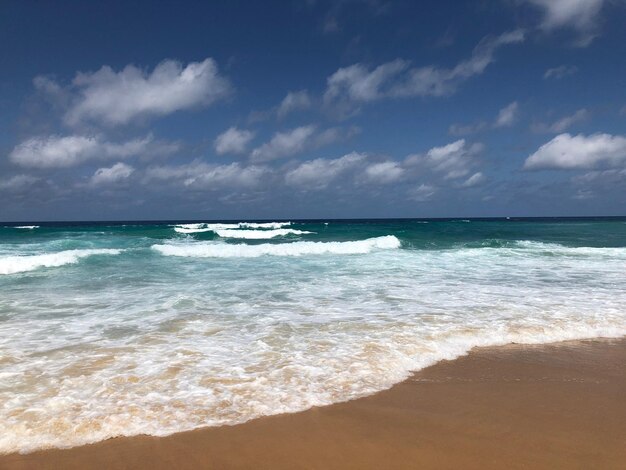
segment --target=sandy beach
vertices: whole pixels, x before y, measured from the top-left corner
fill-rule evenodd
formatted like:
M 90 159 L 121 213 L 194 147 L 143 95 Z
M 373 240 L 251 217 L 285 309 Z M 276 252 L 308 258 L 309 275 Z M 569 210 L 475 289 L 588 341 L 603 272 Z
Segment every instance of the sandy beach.
M 199 468 L 222 469 L 377 469 L 418 468 L 422 469 L 549 468 L 611 469 L 623 468 L 626 458 L 626 339 L 616 340 L 591 340 L 543 345 L 516 345 L 475 349 L 468 355 L 452 361 L 444 361 L 416 373 L 409 379 L 386 391 L 356 400 L 294 414 L 266 417 L 240 425 L 201 429 L 161 438 L 144 436 L 114 439 L 82 447 L 0 456 L 0 469 L 188 469 Z

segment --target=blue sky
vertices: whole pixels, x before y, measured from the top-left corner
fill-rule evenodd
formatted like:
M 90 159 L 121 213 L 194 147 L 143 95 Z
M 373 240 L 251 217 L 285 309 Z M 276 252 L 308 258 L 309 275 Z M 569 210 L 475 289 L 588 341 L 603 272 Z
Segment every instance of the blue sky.
M 626 4 L 623 0 L 358 1 L 285 1 L 147 2 L 3 2 L 0 6 L 0 219 L 6 221 L 41 220 L 218 219 L 598 215 L 625 215 L 626 197 Z

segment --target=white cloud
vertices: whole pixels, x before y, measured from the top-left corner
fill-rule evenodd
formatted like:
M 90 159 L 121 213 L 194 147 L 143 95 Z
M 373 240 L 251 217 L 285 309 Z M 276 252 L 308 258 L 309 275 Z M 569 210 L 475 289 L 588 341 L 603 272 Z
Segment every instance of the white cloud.
M 299 127 L 286 132 L 277 132 L 270 141 L 253 150 L 251 158 L 257 161 L 268 161 L 299 153 L 305 150 L 315 132 L 315 126 L 310 125 Z
M 364 154 L 353 152 L 336 159 L 328 159 L 320 158 L 304 162 L 295 168 L 288 171 L 285 175 L 285 180 L 288 185 L 299 188 L 320 189 L 324 189 L 333 181 L 341 175 L 353 170 L 367 159 Z
M 161 62 L 150 74 L 134 65 L 127 65 L 123 70 L 116 72 L 108 65 L 93 73 L 77 73 L 69 90 L 74 93 L 73 103 L 65 115 L 65 122 L 70 125 L 76 125 L 85 120 L 96 120 L 111 125 L 125 124 L 136 118 L 167 115 L 176 111 L 208 105 L 228 95 L 231 90 L 231 86 L 228 80 L 220 75 L 215 61 L 209 58 L 201 62 L 193 62 L 183 67 L 180 62 L 169 60 Z M 39 87 L 57 91 L 57 85 L 47 79 L 39 81 Z
M 459 63 L 455 67 L 448 69 L 434 66 L 416 67 L 411 68 L 409 62 L 399 59 L 380 65 L 372 70 L 361 63 L 339 69 L 327 79 L 327 88 L 324 95 L 324 102 L 328 105 L 335 105 L 346 108 L 351 104 L 356 105 L 386 98 L 396 98 L 420 96 L 439 96 L 453 93 L 461 82 L 473 76 L 483 73 L 487 66 L 494 61 L 495 51 L 503 45 L 523 42 L 525 33 L 520 29 L 492 38 L 485 38 L 476 46 L 470 58 Z
M 277 114 L 279 118 L 283 118 L 288 114 L 294 111 L 308 109 L 311 105 L 311 100 L 306 90 L 300 90 L 302 91 L 289 92 L 280 104 L 277 110 Z
M 214 145 L 217 154 L 221 155 L 229 153 L 236 154 L 240 154 L 245 152 L 249 143 L 254 138 L 254 132 L 247 130 L 242 130 L 235 127 L 231 127 L 216 138 Z
M 531 3 L 539 7 L 543 10 L 544 15 L 541 27 L 547 31 L 551 31 L 555 29 L 564 27 L 571 28 L 577 31 L 579 35 L 578 45 L 583 46 L 589 45 L 597 35 L 598 21 L 599 14 L 606 0 L 527 0 Z
M 567 76 L 575 74 L 579 69 L 575 66 L 562 65 L 557 67 L 547 69 L 543 77 L 545 79 L 561 79 Z
M 494 123 L 494 127 L 509 127 L 513 125 L 516 121 L 519 109 L 519 104 L 515 101 L 500 110 L 495 122 Z
M 408 156 L 405 162 L 409 165 L 415 165 L 424 164 L 436 172 L 444 174 L 444 179 L 455 179 L 467 176 L 470 172 L 472 167 L 476 164 L 475 157 L 483 150 L 484 146 L 479 143 L 468 144 L 463 138 L 441 147 L 435 147 L 431 149 L 424 155 L 417 154 Z
M 14 176 L 7 179 L 0 180 L 0 190 L 13 191 L 17 191 L 25 187 L 30 186 L 40 180 L 39 178 L 24 174 L 19 174 Z
M 413 188 L 408 191 L 408 197 L 413 200 L 417 202 L 425 202 L 430 200 L 437 190 L 435 186 L 427 184 L 421 184 L 419 187 Z
M 542 146 L 534 153 L 527 158 L 523 168 L 528 170 L 551 169 L 589 169 L 601 166 L 613 167 L 623 165 L 626 161 L 626 137 L 599 133 L 587 136 L 580 134 L 575 136 L 565 133 L 557 136 Z
M 589 116 L 589 112 L 584 108 L 578 110 L 571 115 L 565 116 L 557 120 L 551 124 L 539 123 L 533 123 L 532 128 L 533 132 L 561 133 L 576 124 L 585 121 Z
M 308 150 L 331 144 L 340 140 L 352 137 L 359 132 L 358 128 L 354 127 L 346 129 L 338 127 L 331 128 L 318 132 L 316 126 L 311 125 L 303 126 L 284 132 L 276 132 L 270 141 L 263 144 L 252 151 L 251 155 L 251 159 L 258 162 L 278 159 L 297 154 L 302 152 Z
M 365 179 L 370 182 L 378 184 L 388 184 L 399 180 L 403 175 L 405 170 L 395 161 L 385 161 L 387 162 L 373 163 L 366 167 L 364 173 Z
M 109 168 L 101 168 L 96 170 L 90 181 L 92 185 L 99 185 L 117 183 L 130 177 L 134 171 L 134 168 L 122 162 L 119 162 Z
M 52 135 L 45 137 L 33 137 L 17 145 L 9 155 L 9 159 L 14 163 L 24 167 L 45 168 L 61 168 L 75 166 L 88 160 L 97 159 L 126 158 L 150 153 L 154 155 L 161 155 L 174 152 L 179 148 L 177 144 L 155 142 L 150 135 L 140 139 L 136 139 L 121 143 L 114 143 L 105 141 L 99 136 L 81 136 L 77 135 L 63 136 Z
M 468 178 L 467 179 L 461 186 L 467 188 L 477 186 L 485 182 L 486 181 L 486 177 L 484 176 L 482 172 L 476 172 Z
M 252 165 L 246 166 L 236 163 L 225 165 L 208 164 L 200 161 L 195 161 L 188 164 L 176 166 L 161 166 L 149 168 L 146 172 L 146 181 L 158 180 L 179 183 L 186 187 L 202 190 L 213 190 L 225 188 L 252 188 L 258 185 L 269 174 L 269 170 L 265 167 Z

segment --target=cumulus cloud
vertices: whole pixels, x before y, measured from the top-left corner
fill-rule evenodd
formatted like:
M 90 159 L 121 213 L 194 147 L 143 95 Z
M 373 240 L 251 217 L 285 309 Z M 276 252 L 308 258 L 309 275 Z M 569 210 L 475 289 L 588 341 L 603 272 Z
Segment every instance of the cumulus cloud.
M 398 162 L 392 161 L 386 161 L 384 162 L 374 163 L 367 166 L 364 172 L 364 176 L 367 181 L 377 184 L 389 184 L 398 181 L 404 175 L 405 169 L 400 166 Z
M 121 162 L 119 162 L 109 168 L 101 168 L 95 171 L 90 180 L 92 185 L 103 185 L 116 183 L 128 179 L 134 171 L 134 167 Z
M 598 34 L 598 24 L 599 14 L 606 0 L 527 0 L 527 1 L 543 10 L 543 19 L 540 27 L 548 32 L 560 28 L 570 28 L 575 30 L 578 34 L 577 44 L 581 46 L 588 46 Z
M 231 127 L 216 138 L 214 145 L 217 154 L 221 155 L 229 153 L 236 154 L 241 154 L 246 152 L 249 142 L 254 138 L 254 132 L 247 130 L 242 130 L 235 127 Z
M 443 174 L 445 179 L 455 179 L 465 177 L 470 173 L 471 169 L 476 163 L 475 157 L 483 150 L 484 146 L 479 143 L 468 144 L 464 139 L 461 139 L 443 146 L 431 148 L 425 155 L 419 154 L 407 156 L 406 163 L 409 165 L 424 165 L 436 172 Z
M 535 123 L 530 127 L 534 132 L 547 133 L 561 133 L 574 125 L 582 122 L 588 119 L 590 113 L 585 109 L 581 108 L 571 115 L 565 116 L 550 124 L 542 123 Z
M 547 69 L 542 77 L 545 79 L 557 79 L 555 80 L 561 79 L 567 76 L 575 74 L 579 69 L 575 66 L 562 65 L 557 67 Z
M 609 167 L 622 166 L 626 161 L 626 137 L 608 134 L 598 133 L 587 136 L 580 134 L 575 136 L 565 133 L 557 136 L 542 146 L 534 153 L 527 158 L 523 168 L 529 170 L 552 169 L 563 169 L 567 170 L 582 169 L 590 169 L 602 166 Z
M 252 188 L 259 185 L 263 178 L 270 172 L 266 167 L 252 165 L 246 166 L 236 163 L 225 165 L 210 164 L 197 160 L 190 163 L 176 166 L 159 166 L 148 168 L 146 172 L 145 181 L 149 182 L 155 180 L 179 183 L 186 187 L 201 190 L 214 190 L 226 188 Z
M 274 160 L 294 155 L 302 152 L 308 150 L 331 144 L 340 140 L 352 137 L 360 130 L 354 127 L 346 129 L 338 127 L 329 128 L 320 132 L 315 125 L 308 125 L 295 128 L 288 131 L 275 133 L 271 140 L 263 144 L 252 151 L 250 158 L 257 162 Z
M 311 105 L 311 100 L 307 91 L 308 90 L 299 90 L 301 91 L 290 92 L 287 94 L 278 107 L 277 112 L 278 117 L 282 118 L 294 111 L 308 109 Z
M 340 176 L 357 167 L 367 159 L 366 155 L 357 152 L 353 152 L 339 158 L 333 159 L 320 158 L 304 162 L 285 173 L 285 182 L 289 185 L 294 187 L 312 189 L 323 189 Z
M 270 141 L 253 150 L 251 158 L 257 161 L 267 161 L 281 158 L 299 153 L 305 150 L 312 139 L 315 132 L 315 126 L 309 125 L 300 127 L 284 132 L 277 132 Z
M 18 174 L 6 179 L 0 179 L 0 190 L 12 192 L 17 191 L 30 186 L 39 181 L 39 178 L 30 175 L 22 174 Z
M 453 93 L 462 82 L 476 75 L 482 74 L 488 65 L 493 62 L 496 50 L 505 45 L 522 42 L 524 38 L 524 31 L 516 30 L 494 37 L 484 38 L 475 48 L 470 58 L 460 62 L 454 67 L 449 69 L 435 66 L 411 67 L 408 61 L 399 59 L 383 64 L 373 69 L 359 63 L 339 69 L 327 79 L 327 88 L 324 95 L 325 104 L 338 106 L 345 111 L 351 107 L 385 98 L 397 98 L 421 96 L 441 96 Z
M 58 96 L 63 94 L 68 97 L 69 105 L 64 117 L 66 123 L 73 126 L 88 120 L 102 122 L 109 125 L 119 125 L 128 123 L 134 119 L 155 116 L 162 116 L 178 111 L 208 105 L 227 96 L 232 89 L 228 80 L 219 74 L 218 67 L 214 60 L 208 58 L 201 62 L 192 62 L 183 67 L 182 63 L 172 60 L 166 60 L 157 65 L 151 73 L 129 64 L 122 70 L 117 72 L 107 65 L 95 72 L 77 73 L 70 86 L 64 89 L 57 83 L 47 77 L 37 77 L 34 82 L 37 89 Z
M 178 148 L 178 144 L 158 143 L 149 135 L 141 139 L 136 139 L 120 143 L 107 142 L 100 136 L 82 136 L 78 135 L 64 136 L 51 135 L 44 137 L 33 137 L 17 145 L 9 155 L 9 159 L 15 164 L 26 167 L 41 168 L 62 168 L 74 166 L 89 160 L 101 159 L 122 158 L 148 154 L 159 155 L 175 152 Z

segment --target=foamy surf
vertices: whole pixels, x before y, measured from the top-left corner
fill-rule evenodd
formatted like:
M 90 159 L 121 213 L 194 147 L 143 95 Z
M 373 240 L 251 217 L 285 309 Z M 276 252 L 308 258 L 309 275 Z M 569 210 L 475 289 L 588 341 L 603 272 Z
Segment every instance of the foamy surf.
M 152 245 L 153 249 L 166 256 L 191 257 L 207 258 L 211 257 L 220 258 L 235 258 L 239 257 L 250 258 L 265 256 L 294 256 L 336 254 L 342 255 L 355 254 L 365 254 L 375 250 L 400 249 L 401 243 L 397 237 L 391 235 L 357 241 L 335 242 L 317 242 L 305 241 L 277 244 L 262 244 L 258 245 L 232 244 L 209 242 L 199 242 L 184 244 L 174 244 Z
M 268 230 L 275 230 L 290 226 L 292 222 L 270 222 L 264 223 L 242 222 L 237 223 L 203 223 L 181 224 L 174 225 L 174 230 L 179 233 L 187 234 L 207 232 L 215 232 L 219 230 L 253 229 Z
M 64 227 L 49 234 L 0 228 L 0 259 L 96 249 L 121 249 L 119 256 L 76 262 L 71 269 L 56 268 L 41 276 L 0 275 L 0 453 L 85 444 L 117 436 L 162 435 L 201 427 L 240 423 L 261 416 L 295 411 L 352 399 L 388 388 L 413 372 L 443 359 L 453 359 L 474 347 L 513 343 L 538 343 L 598 336 L 617 337 L 626 334 L 626 298 L 623 294 L 626 233 L 622 222 L 579 225 L 527 222 L 517 238 L 514 223 L 474 221 L 461 225 L 456 221 L 421 221 L 301 222 L 288 227 L 235 227 L 210 229 L 271 232 L 280 228 L 315 232 L 315 241 L 286 237 L 265 240 L 202 241 L 180 236 L 166 225 L 86 227 Z M 207 230 L 207 224 L 194 224 L 186 229 Z
M 0 257 L 0 275 L 5 275 L 31 271 L 40 268 L 58 267 L 64 265 L 77 263 L 80 259 L 95 255 L 118 255 L 122 250 L 112 249 L 84 249 L 82 250 L 69 250 L 56 253 L 51 253 L 35 255 L 15 256 L 6 256 Z
M 215 232 L 219 237 L 224 238 L 253 239 L 269 239 L 278 237 L 282 237 L 290 235 L 299 235 L 312 234 L 315 232 L 292 229 L 277 229 L 255 230 L 238 230 L 228 229 L 222 230 L 216 229 Z

